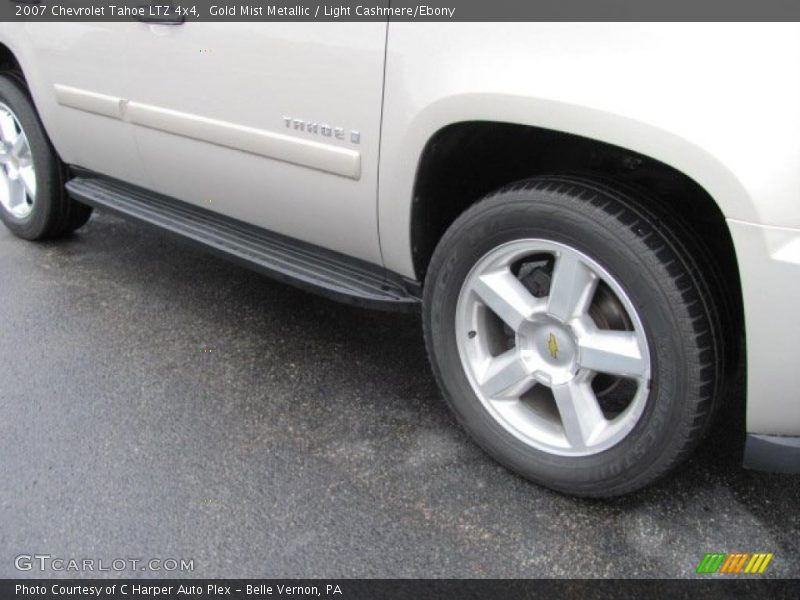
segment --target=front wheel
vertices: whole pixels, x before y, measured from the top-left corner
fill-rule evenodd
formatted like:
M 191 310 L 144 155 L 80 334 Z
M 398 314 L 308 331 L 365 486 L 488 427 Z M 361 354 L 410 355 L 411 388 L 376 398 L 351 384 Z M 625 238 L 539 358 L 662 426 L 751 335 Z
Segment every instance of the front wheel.
M 569 494 L 613 497 L 647 485 L 674 467 L 699 441 L 719 394 L 724 348 L 714 296 L 699 264 L 706 259 L 686 229 L 654 215 L 634 193 L 582 178 L 552 177 L 525 181 L 498 192 L 467 210 L 444 235 L 432 258 L 425 284 L 424 315 L 426 342 L 437 379 L 455 415 L 477 442 L 501 463 L 530 479 Z

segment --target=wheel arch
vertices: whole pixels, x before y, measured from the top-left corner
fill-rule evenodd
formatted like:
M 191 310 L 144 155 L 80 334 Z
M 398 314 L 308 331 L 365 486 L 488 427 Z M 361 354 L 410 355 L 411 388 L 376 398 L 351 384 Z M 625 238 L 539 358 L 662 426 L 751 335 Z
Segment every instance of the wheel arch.
M 449 123 L 439 128 L 425 141 L 416 163 L 411 196 L 409 237 L 415 274 L 421 281 L 435 244 L 455 218 L 480 198 L 504 185 L 520 179 L 557 172 L 583 172 L 646 186 L 658 197 L 691 222 L 701 218 L 705 224 L 713 224 L 722 249 L 735 260 L 735 250 L 725 220 L 731 218 L 750 220 L 754 209 L 742 185 L 718 162 L 716 167 L 724 177 L 714 188 L 722 188 L 716 195 L 689 173 L 661 159 L 654 153 L 646 154 L 634 148 L 567 131 L 507 121 L 487 120 L 465 120 Z M 686 162 L 696 165 L 715 163 L 713 158 L 695 147 L 686 151 Z M 706 180 L 714 179 L 713 174 L 706 171 Z M 675 140 L 669 152 L 676 153 Z
M 660 123 L 641 121 L 618 113 L 560 100 L 498 93 L 458 93 L 440 97 L 420 108 L 415 114 L 394 118 L 395 111 L 390 105 L 381 144 L 379 200 L 379 224 L 382 252 L 386 267 L 409 277 L 424 276 L 418 257 L 421 207 L 428 203 L 442 202 L 442 196 L 425 194 L 426 183 L 448 170 L 453 177 L 494 177 L 499 186 L 514 181 L 495 174 L 512 170 L 500 164 L 502 159 L 515 158 L 515 168 L 521 161 L 519 151 L 543 152 L 556 138 L 562 146 L 569 141 L 571 149 L 581 146 L 633 157 L 672 175 L 685 179 L 722 220 L 730 218 L 751 222 L 764 222 L 764 204 L 758 205 L 751 194 L 751 187 L 764 185 L 762 179 L 744 184 L 712 148 L 725 148 L 728 139 L 673 132 L 676 115 L 665 115 Z M 541 162 L 529 161 L 527 170 L 518 169 L 510 176 L 520 178 L 542 175 Z M 447 145 L 453 159 L 448 166 L 435 151 Z M 563 165 L 551 159 L 546 166 L 551 169 L 575 168 L 574 160 Z M 465 208 L 478 198 L 469 197 L 461 206 Z M 703 138 L 710 142 L 703 145 L 695 141 Z M 744 152 L 737 152 L 738 161 Z
M 600 176 L 648 188 L 652 195 L 694 227 L 718 259 L 733 296 L 738 329 L 744 330 L 742 289 L 736 250 L 726 218 L 754 219 L 756 210 L 743 185 L 725 166 L 706 151 L 677 136 L 648 125 L 613 116 L 585 129 L 583 135 L 573 132 L 581 129 L 581 123 L 593 122 L 582 110 L 573 107 L 567 110 L 576 117 L 568 121 L 573 125 L 559 129 L 510 120 L 466 119 L 450 122 L 435 129 L 425 140 L 417 157 L 410 196 L 408 242 L 415 279 L 424 281 L 428 263 L 439 240 L 451 223 L 464 211 L 487 194 L 511 182 L 539 175 L 569 172 Z
M 20 63 L 15 54 L 8 45 L 0 41 L 0 72 L 12 73 L 24 81 L 25 77 Z

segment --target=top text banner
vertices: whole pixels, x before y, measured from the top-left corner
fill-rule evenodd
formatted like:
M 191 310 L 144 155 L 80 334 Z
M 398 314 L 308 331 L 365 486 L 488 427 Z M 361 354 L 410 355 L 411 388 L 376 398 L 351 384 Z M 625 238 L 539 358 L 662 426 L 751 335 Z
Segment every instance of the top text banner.
M 198 21 L 287 21 L 405 21 L 409 22 L 502 21 L 757 21 L 800 20 L 800 1 L 796 0 L 452 0 L 424 2 L 405 0 L 371 0 L 330 2 L 310 2 L 301 0 L 294 2 L 175 0 L 148 1 L 144 0 L 0 0 L 0 21 L 140 21 L 154 25 L 176 25 Z

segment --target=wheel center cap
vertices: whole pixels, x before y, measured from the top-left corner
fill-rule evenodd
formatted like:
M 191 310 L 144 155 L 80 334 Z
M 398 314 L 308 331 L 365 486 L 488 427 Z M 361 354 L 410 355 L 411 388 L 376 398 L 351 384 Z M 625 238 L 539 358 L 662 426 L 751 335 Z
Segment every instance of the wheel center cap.
M 577 345 L 573 334 L 570 329 L 561 322 L 548 318 L 542 318 L 521 329 L 518 336 L 518 344 L 522 358 L 537 380 L 548 385 L 557 385 L 573 378 L 577 370 Z

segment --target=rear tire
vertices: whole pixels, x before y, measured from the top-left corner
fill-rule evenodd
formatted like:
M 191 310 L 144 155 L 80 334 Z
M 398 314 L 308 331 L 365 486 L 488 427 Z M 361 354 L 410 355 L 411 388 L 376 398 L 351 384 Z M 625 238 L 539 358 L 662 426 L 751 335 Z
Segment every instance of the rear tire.
M 10 231 L 19 237 L 30 240 L 53 238 L 68 234 L 85 224 L 91 216 L 92 209 L 69 198 L 64 187 L 66 171 L 50 142 L 24 85 L 12 76 L 0 74 L 0 218 Z
M 706 430 L 722 391 L 726 350 L 720 323 L 721 295 L 705 249 L 681 223 L 649 210 L 646 194 L 582 177 L 533 178 L 503 189 L 471 207 L 454 222 L 435 249 L 425 281 L 424 326 L 426 343 L 436 378 L 450 406 L 465 429 L 494 459 L 530 480 L 572 495 L 606 497 L 632 492 L 660 478 L 690 454 Z

